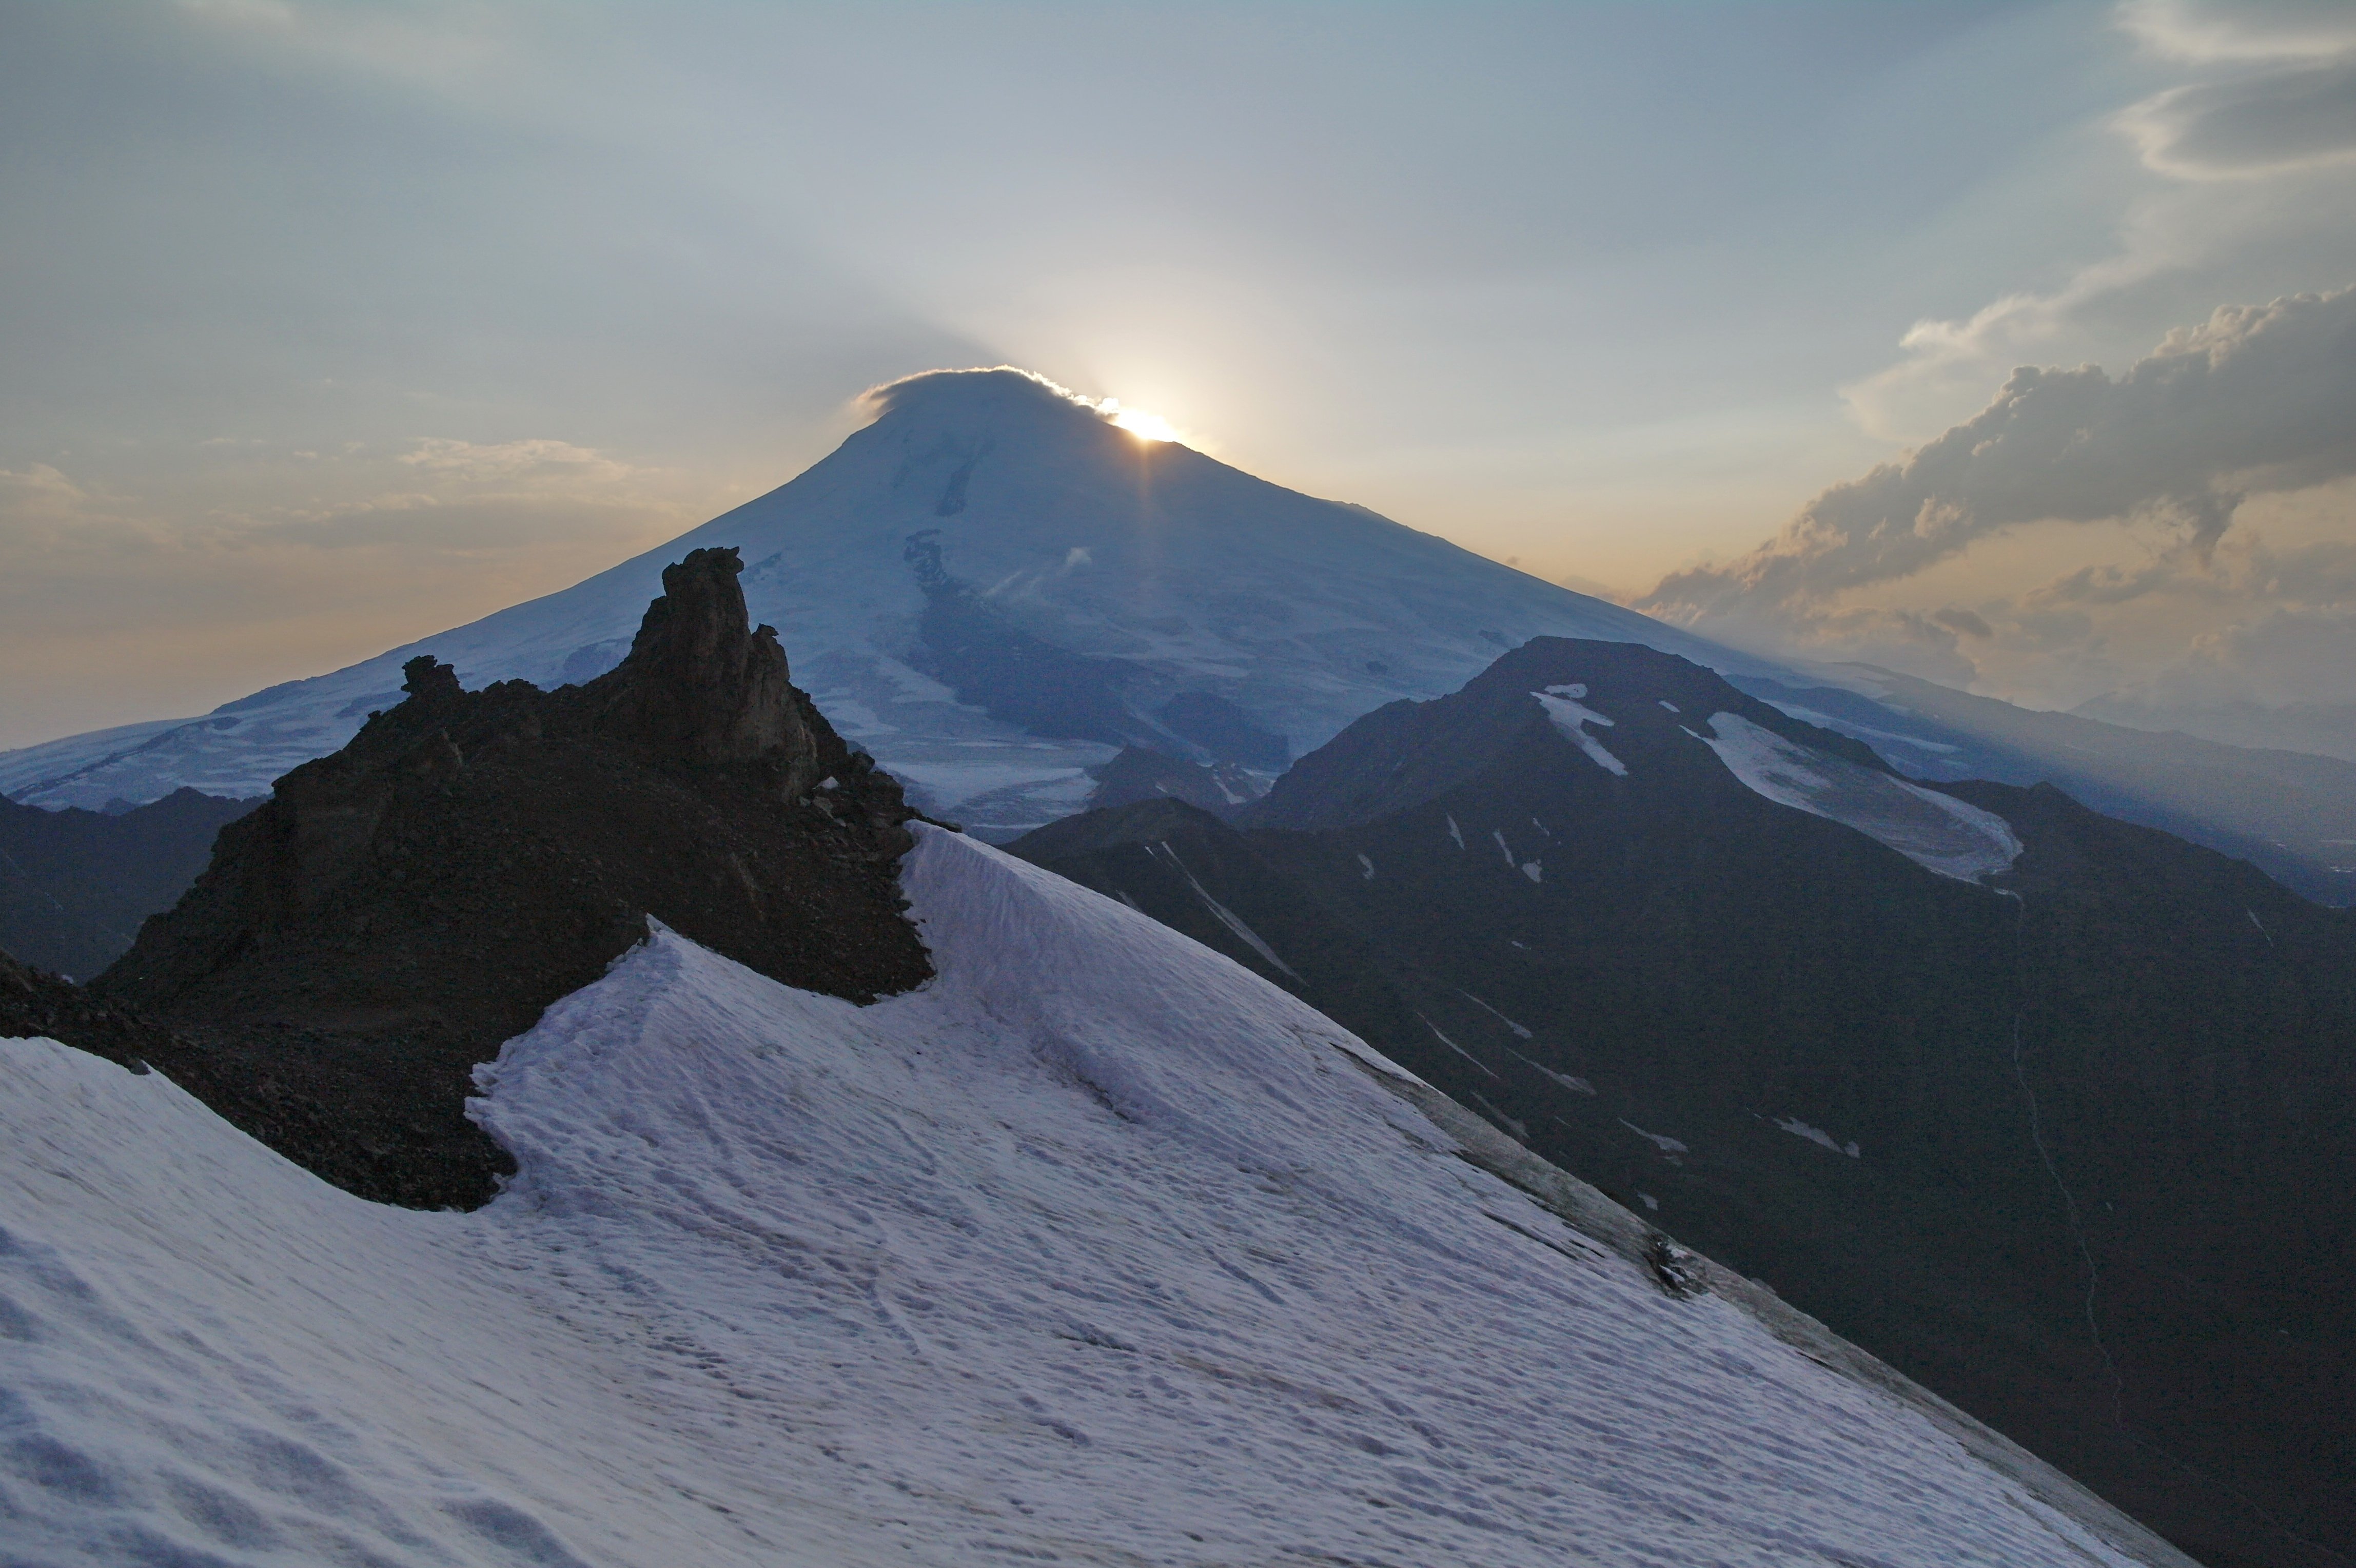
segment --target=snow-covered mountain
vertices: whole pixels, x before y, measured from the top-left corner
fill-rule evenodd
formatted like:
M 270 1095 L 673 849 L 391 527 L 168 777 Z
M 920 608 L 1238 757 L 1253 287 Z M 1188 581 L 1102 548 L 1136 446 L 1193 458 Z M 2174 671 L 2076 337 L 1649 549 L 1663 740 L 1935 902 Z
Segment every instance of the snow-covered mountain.
M 660 929 L 481 1070 L 477 1114 L 520 1162 L 509 1189 L 475 1213 L 394 1210 L 338 1192 L 242 1136 L 169 1081 L 41 1040 L 0 1040 L 0 1554 L 11 1562 L 541 1565 L 1378 1563 L 1425 1564 L 2185 1564 L 2187 1560 L 2062 1478 L 1823 1336 L 1804 1354 L 1809 1326 L 1719 1270 L 1723 1288 L 1688 1296 L 1457 1153 L 1464 1144 L 1408 1102 L 1423 1087 L 1293 997 L 1141 915 L 958 835 L 924 827 L 904 875 L 939 978 L 868 1008 L 777 983 Z
M 1276 770 L 1382 702 L 1451 691 L 1505 649 L 1540 633 L 1644 641 L 1724 668 L 1775 676 L 1783 671 L 1628 610 L 1541 581 L 1353 506 L 1316 499 L 1253 478 L 1180 445 L 1141 440 L 1048 383 L 1014 371 L 932 373 L 885 390 L 877 420 L 798 478 L 679 539 L 568 589 L 332 673 L 273 688 L 187 722 L 105 731 L 0 756 L 0 791 L 31 804 L 91 806 L 155 799 L 186 784 L 222 796 L 256 796 L 286 769 L 341 746 L 370 712 L 398 702 L 402 663 L 423 652 L 455 666 L 467 688 L 513 677 L 547 686 L 589 679 L 618 662 L 664 565 L 695 546 L 741 546 L 753 616 L 777 628 L 796 676 L 846 736 L 891 768 L 926 809 L 987 830 L 1025 828 L 1079 809 L 1094 787 L 1085 774 L 1133 740 L 1178 757 Z

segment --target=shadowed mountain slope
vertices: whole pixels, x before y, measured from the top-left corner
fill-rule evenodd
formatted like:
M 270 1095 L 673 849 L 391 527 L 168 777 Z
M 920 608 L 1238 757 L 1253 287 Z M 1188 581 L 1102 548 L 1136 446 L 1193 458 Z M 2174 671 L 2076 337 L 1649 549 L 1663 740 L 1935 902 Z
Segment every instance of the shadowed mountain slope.
M 1685 660 L 1625 645 L 1542 639 L 1506 656 L 1454 697 L 1379 709 L 1297 765 L 1237 828 L 1169 800 L 1072 819 L 1019 840 L 1014 851 L 1145 910 L 1299 993 L 1507 1131 L 2082 1477 L 2210 1563 L 2324 1568 L 2350 1560 L 2356 1252 L 2356 918 L 2302 901 L 2246 864 L 2086 810 L 2052 787 L 1911 784 L 1855 742 L 1793 719 Z
M 1210 768 L 1148 749 L 1126 746 L 1112 761 L 1092 771 L 1098 784 L 1087 805 L 1092 811 L 1163 798 L 1180 800 L 1224 817 L 1252 802 L 1264 793 L 1269 780 L 1227 762 Z
M 254 809 L 256 800 L 221 800 L 185 788 L 150 804 L 111 814 L 75 808 L 48 811 L 0 800 L 0 949 L 37 967 L 87 980 L 128 950 L 144 918 L 169 908 L 205 867 L 219 828 Z

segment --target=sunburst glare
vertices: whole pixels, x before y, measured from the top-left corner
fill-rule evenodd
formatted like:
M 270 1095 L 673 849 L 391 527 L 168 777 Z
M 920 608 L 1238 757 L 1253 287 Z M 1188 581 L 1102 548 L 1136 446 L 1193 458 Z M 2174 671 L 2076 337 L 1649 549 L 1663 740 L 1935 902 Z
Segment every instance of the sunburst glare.
M 1108 398 L 1096 404 L 1099 411 L 1113 424 L 1143 440 L 1161 443 L 1178 443 L 1183 439 L 1179 431 L 1163 416 L 1139 409 L 1124 408 L 1118 398 Z

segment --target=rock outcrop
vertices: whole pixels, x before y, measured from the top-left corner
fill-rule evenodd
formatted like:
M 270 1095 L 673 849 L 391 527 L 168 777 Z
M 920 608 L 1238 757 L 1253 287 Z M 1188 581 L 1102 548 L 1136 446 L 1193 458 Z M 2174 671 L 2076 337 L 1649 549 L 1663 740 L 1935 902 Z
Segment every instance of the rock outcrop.
M 896 861 L 912 842 L 899 785 L 844 743 L 792 682 L 773 628 L 747 628 L 735 550 L 700 550 L 668 569 L 626 660 L 589 684 L 547 692 L 519 681 L 466 693 L 453 669 L 423 657 L 406 665 L 406 700 L 374 716 L 345 749 L 284 775 L 268 803 L 222 833 L 212 865 L 177 908 L 146 923 L 132 950 L 92 983 L 96 998 L 164 1018 L 240 1066 L 232 1074 L 316 1105 L 317 1142 L 280 1150 L 361 1195 L 420 1207 L 470 1206 L 492 1195 L 506 1155 L 463 1116 L 472 1068 L 645 935 L 648 917 L 776 980 L 862 1002 L 920 983 L 931 972 L 897 889 Z M 337 1110 L 365 1101 L 402 1107 L 400 1124 L 337 1135 Z
M 131 1009 L 109 1005 L 63 976 L 18 961 L 0 951 L 0 1038 L 48 1037 L 68 1041 L 83 1049 L 142 1071 L 149 1058 L 174 1057 L 188 1043 L 160 1024 Z

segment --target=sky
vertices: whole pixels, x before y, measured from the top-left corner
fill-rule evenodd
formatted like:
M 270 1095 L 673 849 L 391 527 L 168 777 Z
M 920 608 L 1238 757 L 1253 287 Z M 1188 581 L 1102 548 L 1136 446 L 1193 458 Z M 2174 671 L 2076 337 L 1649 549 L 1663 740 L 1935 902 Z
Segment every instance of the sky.
M 563 586 L 791 478 L 857 426 L 862 390 L 928 368 L 1012 363 L 1163 417 L 1196 446 L 1279 483 L 1364 505 L 1532 572 L 1785 657 L 1869 660 L 2044 707 L 2123 691 L 2160 702 L 2346 702 L 2356 664 L 2356 9 L 2337 0 L 1549 4 L 717 4 L 0 1 L 0 746 L 209 707 Z

